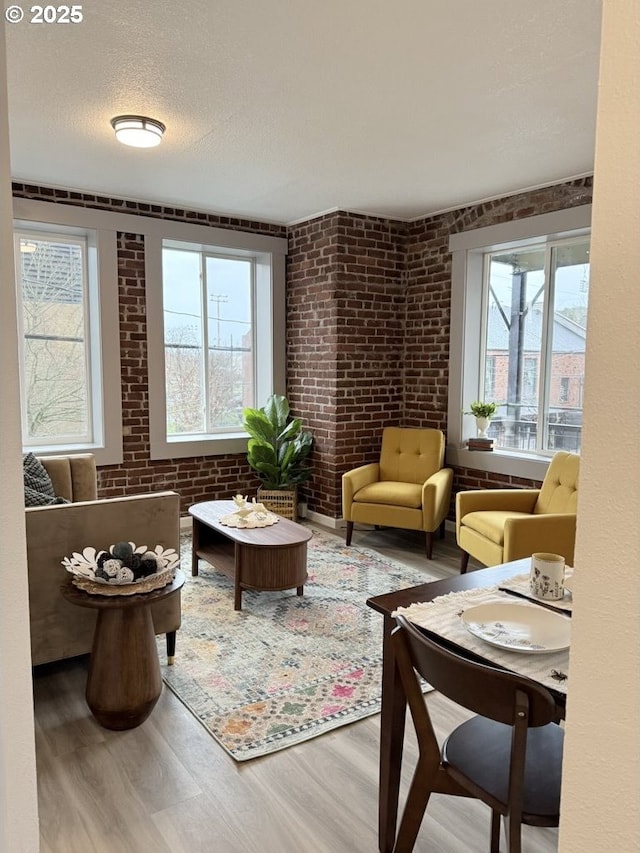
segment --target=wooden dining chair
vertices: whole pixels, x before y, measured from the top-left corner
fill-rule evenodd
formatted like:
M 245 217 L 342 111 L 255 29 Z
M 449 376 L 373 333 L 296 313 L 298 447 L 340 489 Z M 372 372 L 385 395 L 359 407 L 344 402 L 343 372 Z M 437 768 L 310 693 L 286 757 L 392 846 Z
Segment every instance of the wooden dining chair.
M 448 650 L 399 614 L 392 638 L 399 672 L 417 735 L 419 756 L 392 853 L 410 853 L 413 849 L 431 793 L 440 793 L 478 798 L 492 809 L 490 853 L 500 853 L 500 817 L 504 819 L 508 853 L 521 853 L 521 825 L 558 826 L 563 740 L 564 731 L 555 723 L 555 702 L 549 691 L 541 685 L 522 676 L 471 661 Z M 439 746 L 416 672 L 444 695 L 478 715 L 458 726 Z

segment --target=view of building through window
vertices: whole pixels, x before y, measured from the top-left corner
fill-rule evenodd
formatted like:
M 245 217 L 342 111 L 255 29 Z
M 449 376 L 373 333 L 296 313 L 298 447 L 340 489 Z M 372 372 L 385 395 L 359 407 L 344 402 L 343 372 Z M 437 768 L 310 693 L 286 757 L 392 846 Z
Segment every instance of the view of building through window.
M 21 334 L 20 373 L 24 446 L 58 443 L 86 442 L 91 440 L 90 385 L 86 267 L 86 239 L 59 235 L 49 237 L 26 233 L 16 233 L 16 250 L 17 304 Z
M 167 426 L 167 435 L 206 435 L 241 426 L 243 407 L 254 406 L 253 329 L 254 263 L 252 259 L 165 246 L 163 250 L 163 301 Z
M 580 239 L 487 254 L 485 258 L 485 341 L 482 362 L 484 366 L 484 399 L 499 402 L 499 408 L 491 423 L 489 435 L 494 438 L 495 446 L 517 450 L 565 450 L 579 452 L 581 441 L 583 393 L 589 277 L 589 242 L 585 237 Z

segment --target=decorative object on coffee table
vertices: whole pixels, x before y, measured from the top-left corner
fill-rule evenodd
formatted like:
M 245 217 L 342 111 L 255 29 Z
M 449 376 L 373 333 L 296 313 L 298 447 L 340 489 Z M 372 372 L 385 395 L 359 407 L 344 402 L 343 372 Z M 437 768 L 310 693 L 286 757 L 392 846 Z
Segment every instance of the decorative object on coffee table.
M 185 575 L 179 571 L 163 587 L 140 595 L 112 595 L 92 594 L 76 586 L 73 578 L 62 584 L 61 593 L 71 604 L 98 610 L 90 661 L 86 691 L 87 704 L 100 725 L 108 729 L 119 730 L 131 729 L 141 724 L 151 713 L 161 693 L 162 682 L 150 605 L 175 594 L 184 585 Z
M 312 534 L 309 530 L 292 521 L 281 518 L 278 524 L 260 529 L 249 529 L 225 526 L 222 521 L 234 507 L 233 501 L 210 501 L 197 504 L 188 509 L 193 518 L 192 575 L 198 576 L 198 558 L 203 559 L 234 580 L 234 610 L 240 610 L 242 605 L 242 593 L 244 589 L 265 590 L 283 590 L 295 588 L 299 597 L 303 595 L 303 586 L 307 578 L 307 543 Z
M 152 549 L 148 549 L 146 545 L 137 546 L 132 542 L 120 542 L 103 551 L 90 546 L 84 548 L 82 553 L 74 552 L 71 557 L 66 557 L 61 561 L 66 570 L 72 574 L 72 580 L 74 584 L 88 593 L 104 595 L 128 595 L 147 592 L 165 586 L 173 580 L 175 569 L 179 562 L 179 556 L 175 549 L 164 549 L 162 545 L 157 545 Z
M 311 450 L 313 441 L 311 433 L 302 429 L 301 418 L 291 418 L 289 404 L 283 395 L 271 395 L 261 409 L 244 408 L 244 427 L 249 434 L 247 459 L 252 469 L 256 471 L 262 482 L 258 492 L 258 498 L 267 509 L 285 518 L 295 521 L 297 506 L 297 486 L 309 478 L 311 471 L 304 463 Z
M 270 526 L 278 522 L 278 516 L 268 511 L 262 503 L 256 503 L 255 497 L 250 503 L 246 496 L 236 495 L 233 499 L 236 509 L 231 513 L 219 518 L 219 523 L 225 526 L 248 529 L 253 528 L 258 528 Z

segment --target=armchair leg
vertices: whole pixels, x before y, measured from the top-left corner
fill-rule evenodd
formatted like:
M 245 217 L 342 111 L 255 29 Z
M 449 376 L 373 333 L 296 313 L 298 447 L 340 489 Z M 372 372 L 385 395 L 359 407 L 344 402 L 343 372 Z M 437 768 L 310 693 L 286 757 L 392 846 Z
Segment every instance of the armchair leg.
M 176 631 L 166 632 L 167 663 L 170 667 L 174 662 L 176 642 Z
M 465 574 L 467 570 L 469 558 L 469 553 L 465 551 L 461 551 L 460 574 Z
M 433 537 L 433 532 L 426 532 L 426 553 L 427 559 L 432 559 Z
M 351 545 L 352 534 L 353 532 L 354 523 L 348 520 L 346 531 L 346 545 L 349 546 Z
M 444 539 L 446 534 L 446 530 L 445 526 L 446 520 L 443 520 L 439 528 L 439 537 L 440 539 Z

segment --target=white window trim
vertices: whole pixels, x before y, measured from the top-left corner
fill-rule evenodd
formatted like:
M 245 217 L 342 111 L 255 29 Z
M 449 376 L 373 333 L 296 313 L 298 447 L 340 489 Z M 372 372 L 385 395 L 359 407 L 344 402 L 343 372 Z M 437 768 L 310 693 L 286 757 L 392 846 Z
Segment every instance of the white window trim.
M 97 275 L 98 300 L 90 300 L 90 312 L 98 312 L 99 343 L 93 336 L 89 342 L 91 361 L 98 365 L 93 375 L 91 407 L 94 424 L 94 438 L 92 442 L 30 446 L 22 451 L 31 450 L 40 455 L 63 455 L 86 452 L 94 454 L 97 465 L 121 464 L 123 460 L 121 400 L 120 341 L 118 333 L 116 347 L 105 330 L 119 330 L 119 313 L 117 267 L 117 243 L 116 232 L 113 228 L 99 227 L 87 221 L 85 209 L 65 205 L 35 202 L 22 199 L 14 199 L 14 228 L 30 230 L 36 227 L 40 233 L 80 235 L 88 237 L 87 254 L 96 253 L 95 263 L 88 262 L 88 276 Z
M 591 204 L 455 234 L 450 237 L 449 248 L 452 254 L 451 325 L 450 347 L 447 446 L 446 458 L 449 465 L 542 481 L 548 467 L 550 456 L 517 453 L 500 448 L 491 452 L 468 451 L 463 442 L 473 434 L 473 418 L 462 414 L 470 402 L 479 398 L 481 383 L 479 358 L 481 329 L 477 318 L 482 316 L 483 274 L 483 257 L 486 252 L 577 236 L 589 233 L 591 221 Z
M 206 455 L 222 455 L 247 452 L 248 433 L 236 430 L 198 437 L 188 436 L 167 437 L 162 285 L 162 249 L 165 242 L 184 245 L 200 251 L 226 250 L 239 256 L 252 256 L 255 260 L 256 349 L 255 368 L 255 382 L 258 393 L 266 398 L 270 393 L 285 393 L 286 377 L 285 257 L 287 242 L 281 238 L 265 238 L 261 235 L 196 226 L 174 229 L 175 223 L 165 222 L 164 234 L 146 235 L 145 246 L 149 395 L 150 459 L 183 458 Z M 265 251 L 265 239 L 269 241 L 270 251 Z

